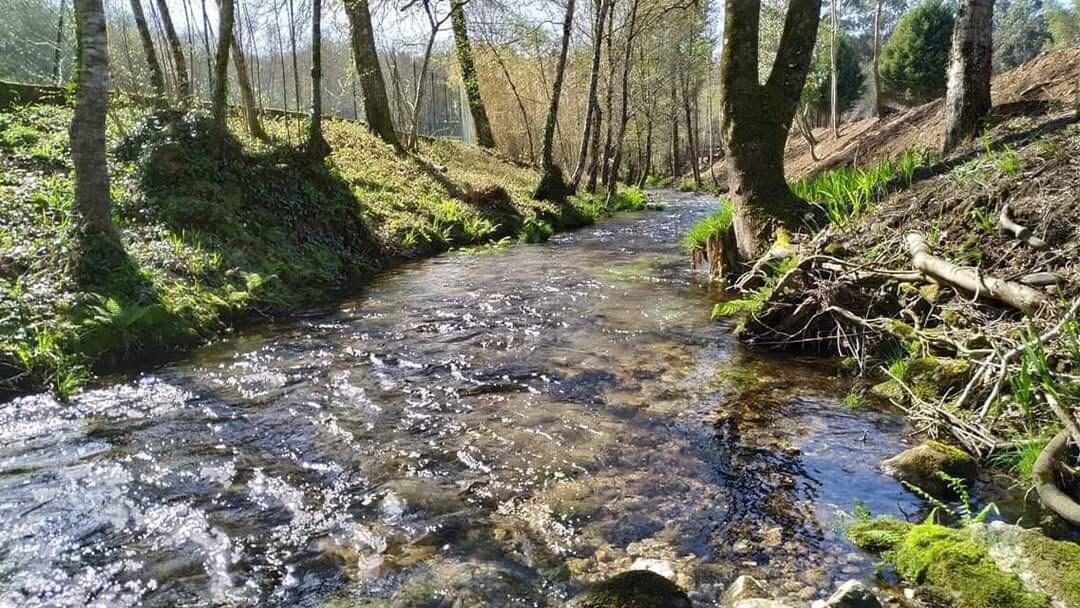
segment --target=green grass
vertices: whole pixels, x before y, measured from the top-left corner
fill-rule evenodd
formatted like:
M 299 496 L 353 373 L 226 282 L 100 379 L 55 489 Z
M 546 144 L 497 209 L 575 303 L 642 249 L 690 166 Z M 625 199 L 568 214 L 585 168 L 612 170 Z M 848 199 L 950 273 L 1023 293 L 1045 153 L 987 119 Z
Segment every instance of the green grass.
M 830 223 L 842 226 L 850 226 L 885 196 L 890 188 L 899 185 L 910 186 L 915 172 L 928 162 L 928 155 L 915 151 L 907 151 L 896 160 L 884 159 L 868 168 L 841 167 L 802 179 L 792 185 L 793 192 L 801 198 L 821 207 Z
M 489 151 L 440 140 L 422 142 L 417 155 L 399 156 L 355 122 L 327 119 L 324 133 L 334 152 L 325 164 L 314 164 L 289 145 L 269 146 L 242 137 L 225 141 L 221 158 L 207 154 L 213 142 L 206 117 L 195 114 L 148 115 L 142 107 L 113 103 L 107 133 L 115 221 L 122 234 L 124 255 L 116 259 L 89 259 L 91 272 L 73 273 L 73 201 L 68 142 L 70 107 L 39 105 L 0 112 L 0 284 L 0 392 L 47 388 L 64 397 L 78 390 L 97 369 L 120 364 L 144 353 L 181 350 L 217 336 L 240 317 L 289 309 L 317 301 L 398 260 L 516 238 L 529 242 L 544 240 L 554 232 L 583 225 L 612 210 L 643 208 L 645 196 L 635 188 L 621 191 L 611 209 L 591 197 L 574 197 L 562 203 L 532 201 L 537 173 Z M 283 120 L 265 119 L 267 130 L 283 143 L 288 127 Z M 233 133 L 242 133 L 242 124 L 232 122 Z
M 682 241 L 684 249 L 689 253 L 706 250 L 708 240 L 721 237 L 730 227 L 734 218 L 733 207 L 729 199 L 721 198 L 718 210 L 705 217 L 693 226 L 683 237 Z

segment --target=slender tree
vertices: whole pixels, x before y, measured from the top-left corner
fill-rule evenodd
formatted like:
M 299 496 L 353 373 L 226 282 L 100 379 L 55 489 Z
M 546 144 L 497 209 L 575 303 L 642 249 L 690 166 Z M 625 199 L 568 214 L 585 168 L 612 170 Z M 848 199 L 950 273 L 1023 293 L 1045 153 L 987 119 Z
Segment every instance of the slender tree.
M 369 8 L 367 0 L 345 0 L 346 13 L 350 22 L 353 53 L 362 91 L 366 119 L 369 129 L 397 150 L 402 149 L 394 127 L 384 81 L 376 49 Z
M 65 0 L 61 0 L 58 12 L 59 13 L 56 34 L 56 40 L 54 50 L 52 76 L 54 84 L 58 86 L 62 85 L 62 56 L 63 40 L 65 25 L 65 8 L 66 4 Z
M 766 83 L 760 84 L 758 78 L 758 49 L 760 0 L 726 0 L 726 13 L 721 68 L 723 141 L 729 174 L 729 185 L 735 209 L 733 226 L 739 258 L 748 260 L 759 254 L 777 227 L 798 228 L 806 204 L 792 193 L 785 179 L 783 157 L 785 143 L 802 94 L 816 39 L 822 0 L 790 0 L 778 51 Z
M 944 148 L 947 152 L 975 133 L 991 108 L 991 82 L 993 51 L 992 42 L 993 0 L 961 0 L 952 38 L 946 96 L 945 115 L 946 120 Z
M 541 177 L 532 198 L 540 200 L 562 197 L 565 193 L 566 187 L 561 170 L 554 160 L 553 147 L 558 118 L 559 104 L 564 77 L 572 29 L 572 23 L 575 5 L 575 0 L 568 0 L 563 25 L 561 45 L 543 135 L 541 151 Z
M 235 32 L 231 37 L 231 52 L 235 71 L 243 105 L 246 124 L 249 132 L 252 136 L 264 142 L 271 140 L 263 127 L 259 118 L 259 109 L 257 105 L 257 99 L 251 81 L 246 59 L 240 40 Z M 315 50 L 313 45 L 313 56 Z
M 109 177 L 106 159 L 106 140 L 105 127 L 108 99 L 109 77 L 109 64 L 106 20 L 102 0 L 78 0 L 75 4 L 75 15 L 77 46 L 76 99 L 70 131 L 70 143 L 74 175 L 74 192 L 78 226 L 83 237 L 83 244 L 96 248 L 101 242 L 118 243 L 118 235 L 111 218 L 111 206 L 109 190 Z
M 154 45 L 153 38 L 149 29 L 142 7 L 141 0 L 130 0 L 131 7 L 136 27 L 138 31 L 149 71 L 151 85 L 159 98 L 166 95 L 162 71 Z
M 467 0 L 451 0 L 451 22 L 458 62 L 478 145 L 487 148 L 495 148 L 495 141 L 480 90 L 467 27 L 464 6 Z M 500 64 L 515 95 L 518 95 L 500 59 Z
M 234 30 L 234 0 L 220 0 L 219 7 L 219 36 L 215 59 L 215 74 L 212 101 L 212 113 L 214 128 L 218 136 L 218 142 L 223 139 L 227 131 L 227 80 L 229 57 Z
M 316 161 L 321 161 L 329 154 L 330 148 L 324 138 L 322 130 L 322 53 L 321 24 L 322 0 L 313 0 L 312 11 L 311 87 L 312 91 L 311 102 L 311 113 L 308 137 L 308 151 Z
M 186 99 L 192 96 L 191 82 L 188 75 L 187 66 L 181 42 L 173 23 L 166 0 L 156 0 L 158 11 L 167 39 L 172 56 L 176 76 L 177 94 L 182 99 Z
M 834 138 L 839 138 L 839 81 L 838 58 L 840 33 L 839 0 L 830 0 L 830 32 L 829 49 L 830 71 L 830 126 Z
M 575 191 L 578 187 L 585 169 L 593 128 L 599 130 L 599 125 L 597 119 L 601 113 L 598 101 L 598 88 L 602 50 L 602 44 L 608 12 L 612 0 L 600 0 L 593 28 L 593 41 L 592 58 L 588 88 L 586 99 L 586 116 L 576 164 L 571 178 L 570 187 Z

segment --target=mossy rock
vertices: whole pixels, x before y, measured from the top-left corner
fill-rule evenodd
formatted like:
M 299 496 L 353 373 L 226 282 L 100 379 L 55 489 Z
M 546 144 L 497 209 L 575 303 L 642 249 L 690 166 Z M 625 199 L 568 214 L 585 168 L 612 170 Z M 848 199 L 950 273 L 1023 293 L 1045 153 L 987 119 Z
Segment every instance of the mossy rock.
M 920 397 L 927 398 L 943 396 L 949 389 L 956 388 L 961 385 L 971 371 L 972 364 L 969 360 L 961 359 L 926 357 L 912 359 L 908 364 L 904 379 Z
M 954 608 L 1051 608 L 1051 601 L 1044 595 L 1027 591 L 1017 576 L 1001 570 L 983 547 L 973 541 L 967 531 L 948 528 L 934 524 L 921 524 L 911 528 L 904 540 L 888 556 L 899 574 L 909 581 L 929 587 L 935 596 L 947 597 Z
M 985 549 L 1000 569 L 1018 576 L 1027 589 L 1047 594 L 1056 606 L 1067 607 L 1080 607 L 1080 545 L 1051 539 L 1036 530 L 1025 529 L 1000 522 L 971 526 L 970 531 L 972 540 Z
M 881 464 L 882 471 L 898 480 L 915 486 L 934 496 L 941 497 L 952 497 L 954 493 L 939 473 L 963 479 L 972 479 L 978 474 L 975 460 L 963 450 L 937 441 L 930 440 L 885 460 Z
M 592 586 L 576 597 L 568 604 L 568 608 L 690 608 L 692 605 L 687 595 L 675 584 L 662 576 L 646 570 L 632 570 L 615 576 Z
M 893 380 L 889 380 L 875 385 L 870 388 L 871 394 L 879 398 L 890 401 L 900 403 L 906 402 L 907 394 L 897 381 Z

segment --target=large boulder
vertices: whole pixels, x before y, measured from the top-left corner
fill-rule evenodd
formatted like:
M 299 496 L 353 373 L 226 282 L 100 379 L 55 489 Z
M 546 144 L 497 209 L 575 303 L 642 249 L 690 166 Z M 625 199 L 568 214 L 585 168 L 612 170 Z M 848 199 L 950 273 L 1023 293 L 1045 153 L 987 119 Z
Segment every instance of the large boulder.
M 973 479 L 978 472 L 974 459 L 961 449 L 935 441 L 926 441 L 920 445 L 904 451 L 882 462 L 880 467 L 884 473 L 897 479 L 915 486 L 936 497 L 951 497 L 953 493 L 946 482 L 939 476 L 939 472 L 962 479 Z
M 663 576 L 647 570 L 632 570 L 620 574 L 599 583 L 593 585 L 570 601 L 567 608 L 691 608 L 692 604 L 688 596 L 675 584 Z
M 1035 530 L 1025 529 L 1002 522 L 994 522 L 990 524 L 977 524 L 970 527 L 970 533 L 973 541 L 986 549 L 990 557 L 1001 570 L 1016 575 L 1028 590 L 1048 596 L 1056 608 L 1072 608 L 1080 606 L 1080 545 L 1068 542 L 1052 540 Z

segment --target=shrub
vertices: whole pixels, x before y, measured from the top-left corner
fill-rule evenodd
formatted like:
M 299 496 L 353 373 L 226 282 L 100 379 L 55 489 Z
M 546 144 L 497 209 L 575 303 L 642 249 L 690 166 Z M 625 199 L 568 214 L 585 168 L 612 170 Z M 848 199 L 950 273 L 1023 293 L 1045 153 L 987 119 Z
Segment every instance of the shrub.
M 885 95 L 909 103 L 920 103 L 943 95 L 946 83 L 946 69 L 954 21 L 952 9 L 940 0 L 926 0 L 906 14 L 899 20 L 893 33 L 883 46 L 880 63 L 880 76 Z

